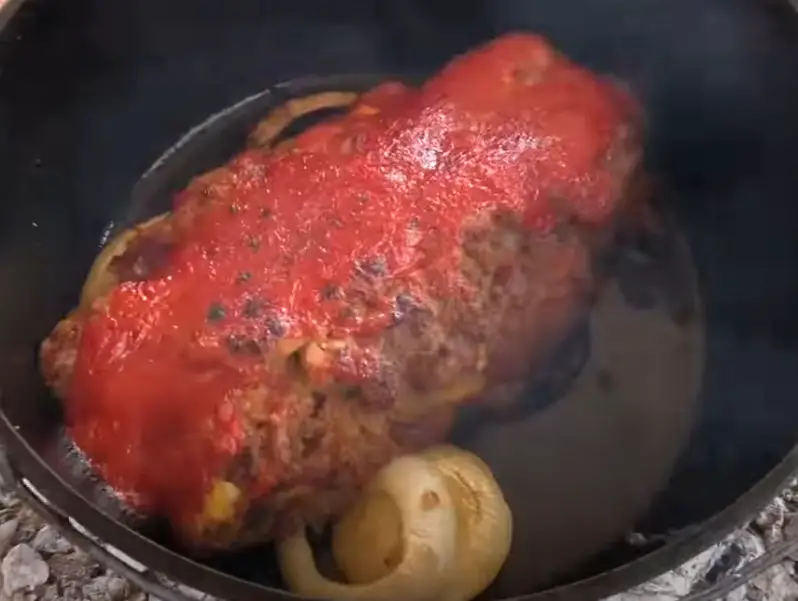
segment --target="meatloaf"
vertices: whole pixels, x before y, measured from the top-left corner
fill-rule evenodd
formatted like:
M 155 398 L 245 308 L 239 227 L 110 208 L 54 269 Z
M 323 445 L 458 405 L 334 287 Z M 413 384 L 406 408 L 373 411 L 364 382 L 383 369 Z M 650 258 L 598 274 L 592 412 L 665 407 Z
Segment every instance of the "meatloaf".
M 182 540 L 196 551 L 225 549 L 266 541 L 324 521 L 344 510 L 374 473 L 394 457 L 444 440 L 461 403 L 502 403 L 526 381 L 535 366 L 588 307 L 597 284 L 592 267 L 619 215 L 630 205 L 640 151 L 637 109 L 624 90 L 572 63 L 538 36 L 514 33 L 457 58 L 418 89 L 390 81 L 358 97 L 343 114 L 308 129 L 286 144 L 248 147 L 224 166 L 197 178 L 175 197 L 171 213 L 128 233 L 126 246 L 102 266 L 114 283 L 87 298 L 57 326 L 41 348 L 42 374 L 63 402 L 71 436 L 93 466 L 127 503 L 147 513 L 167 517 Z

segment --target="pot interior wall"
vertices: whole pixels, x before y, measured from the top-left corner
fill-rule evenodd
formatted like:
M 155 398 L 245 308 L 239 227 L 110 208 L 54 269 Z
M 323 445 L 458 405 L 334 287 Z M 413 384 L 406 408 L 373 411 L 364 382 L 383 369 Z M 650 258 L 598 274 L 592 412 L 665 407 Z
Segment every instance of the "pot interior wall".
M 686 236 L 701 279 L 707 326 L 706 354 L 698 423 L 667 487 L 638 526 L 642 531 L 661 532 L 698 523 L 727 506 L 773 468 L 793 447 L 798 426 L 798 235 L 798 171 L 792 167 L 798 152 L 798 31 L 783 5 L 739 0 L 644 0 L 639 2 L 562 0 L 558 3 L 472 2 L 457 11 L 441 4 L 408 3 L 408 12 L 396 14 L 378 2 L 236 2 L 221 9 L 218 2 L 170 0 L 53 2 L 31 0 L 4 33 L 0 54 L 0 172 L 4 218 L 0 222 L 0 286 L 2 290 L 0 330 L 0 372 L 4 409 L 34 448 L 45 449 L 59 412 L 36 376 L 35 346 L 72 303 L 108 223 L 125 213 L 135 181 L 168 146 L 209 115 L 273 83 L 310 73 L 428 71 L 473 43 L 510 29 L 531 28 L 547 35 L 575 59 L 626 80 L 647 108 L 650 133 L 649 161 Z M 645 551 L 618 544 L 587 565 L 560 578 L 564 582 L 619 565 Z M 220 567 L 231 569 L 238 561 L 230 558 Z

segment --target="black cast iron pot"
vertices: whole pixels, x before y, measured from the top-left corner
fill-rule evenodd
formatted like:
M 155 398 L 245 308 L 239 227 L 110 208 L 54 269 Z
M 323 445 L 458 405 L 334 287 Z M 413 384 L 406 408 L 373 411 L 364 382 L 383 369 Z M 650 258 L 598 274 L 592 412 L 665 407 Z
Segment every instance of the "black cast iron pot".
M 782 0 L 603 0 L 427 2 L 188 0 L 27 0 L 0 32 L 0 307 L 0 389 L 2 396 L 0 431 L 9 456 L 4 470 L 28 499 L 88 549 L 165 600 L 181 598 L 158 578 L 162 575 L 226 600 L 283 598 L 272 552 L 268 548 L 198 561 L 181 555 L 164 532 L 132 530 L 96 480 L 77 470 L 63 451 L 61 413 L 37 374 L 36 345 L 75 301 L 87 269 L 110 229 L 161 209 L 188 178 L 230 157 L 254 123 L 286 98 L 329 89 L 364 90 L 392 73 L 414 78 L 431 72 L 455 54 L 507 30 L 528 29 L 543 33 L 574 60 L 625 81 L 647 110 L 647 164 L 657 183 L 658 208 L 667 232 L 653 239 L 625 241 L 626 252 L 613 265 L 616 284 L 586 325 L 559 349 L 543 379 L 530 385 L 529 411 L 492 430 L 463 423 L 455 438 L 490 462 L 515 513 L 515 542 L 508 565 L 484 598 L 593 599 L 616 593 L 672 568 L 725 535 L 769 500 L 798 465 L 798 86 L 798 16 Z M 632 530 L 648 534 L 649 545 L 626 544 Z M 107 553 L 100 541 L 125 553 L 123 561 Z

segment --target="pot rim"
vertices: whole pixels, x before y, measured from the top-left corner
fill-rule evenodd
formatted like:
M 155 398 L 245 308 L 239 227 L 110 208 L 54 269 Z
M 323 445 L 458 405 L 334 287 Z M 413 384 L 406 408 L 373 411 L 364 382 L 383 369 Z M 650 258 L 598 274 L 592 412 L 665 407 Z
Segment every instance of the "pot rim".
M 0 396 L 0 439 L 5 447 L 7 465 L 0 464 L 3 475 L 18 488 L 24 488 L 23 478 L 28 480 L 45 498 L 54 511 L 64 516 L 91 515 L 94 525 L 116 541 L 113 546 L 132 559 L 174 580 L 223 599 L 251 601 L 255 595 L 263 599 L 303 599 L 289 592 L 265 586 L 229 575 L 178 554 L 145 537 L 100 511 L 49 467 L 11 423 L 3 407 L 7 400 Z M 719 542 L 734 529 L 757 514 L 786 484 L 798 469 L 798 444 L 789 453 L 750 489 L 714 515 L 683 530 L 661 547 L 618 567 L 583 579 L 525 595 L 507 598 L 502 601 L 577 601 L 603 598 L 629 589 L 680 565 L 708 547 Z M 363 76 L 335 75 L 323 77 L 305 77 L 274 85 L 208 118 L 207 123 L 237 108 L 270 95 L 277 104 L 284 95 L 297 95 L 322 88 L 341 88 L 341 79 L 356 79 Z M 8 0 L 0 8 L 0 30 L 5 26 L 24 0 Z M 172 148 L 178 147 L 199 130 L 202 125 L 187 133 Z M 172 149 L 168 149 L 145 174 L 145 179 Z M 163 590 L 152 590 L 145 579 L 141 587 L 154 594 L 163 595 Z M 790 6 L 794 16 L 796 7 L 791 0 L 778 0 Z M 211 585 L 197 588 L 199 583 Z

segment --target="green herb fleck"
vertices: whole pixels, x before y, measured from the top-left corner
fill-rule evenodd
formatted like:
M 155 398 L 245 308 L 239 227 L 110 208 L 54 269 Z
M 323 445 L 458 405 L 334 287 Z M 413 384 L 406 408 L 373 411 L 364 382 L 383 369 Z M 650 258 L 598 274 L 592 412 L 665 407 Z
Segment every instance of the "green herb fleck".
M 261 211 L 261 217 L 266 218 L 270 218 L 273 214 L 273 213 L 272 209 L 268 208 L 263 208 Z
M 249 281 L 252 277 L 252 273 L 248 271 L 243 271 L 238 274 L 237 278 L 237 282 L 242 283 Z
M 207 315 L 207 322 L 217 322 L 223 320 L 226 316 L 226 311 L 224 307 L 221 303 L 216 302 L 211 304 L 208 310 Z
M 261 242 L 259 238 L 255 237 L 249 237 L 247 240 L 247 244 L 253 251 L 257 252 L 260 248 L 260 246 Z
M 235 215 L 239 213 L 239 206 L 236 204 L 233 204 L 229 205 L 229 212 L 233 215 Z

